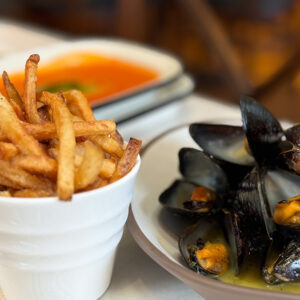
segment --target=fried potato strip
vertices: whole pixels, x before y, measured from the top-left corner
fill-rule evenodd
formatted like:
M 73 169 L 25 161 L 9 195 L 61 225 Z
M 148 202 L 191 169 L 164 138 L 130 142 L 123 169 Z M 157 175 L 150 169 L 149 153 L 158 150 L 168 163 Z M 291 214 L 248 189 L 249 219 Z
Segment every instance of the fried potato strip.
M 52 159 L 47 159 L 46 160 L 44 156 L 28 155 L 16 155 L 12 160 L 12 165 L 21 168 L 30 172 L 34 174 L 39 174 L 47 177 L 51 179 L 55 179 L 57 175 L 57 164 L 56 160 Z
M 82 136 L 89 136 L 97 134 L 108 134 L 114 131 L 116 127 L 115 121 L 105 120 L 103 121 L 97 121 L 87 122 L 83 121 L 79 122 L 73 122 L 74 131 L 77 137 Z M 40 141 L 52 139 L 58 137 L 57 134 L 56 128 L 54 123 L 50 123 L 34 124 L 23 122 L 22 125 L 26 130 L 28 134 L 32 135 L 36 139 Z
M 23 100 L 26 116 L 27 121 L 31 123 L 40 123 L 41 121 L 37 109 L 36 95 L 37 67 L 38 64 L 40 59 L 39 55 L 35 54 L 34 54 L 29 57 L 29 58 L 26 63 L 25 70 L 25 80 Z
M 50 193 L 50 192 L 44 190 L 30 189 L 20 189 L 22 190 L 15 191 L 13 194 L 14 197 L 32 198 L 43 197 L 50 197 L 54 195 L 54 193 Z
M 75 168 L 74 164 L 75 148 L 76 141 L 75 136 L 71 114 L 68 109 L 62 97 L 56 94 L 52 94 L 48 92 L 42 92 L 39 101 L 51 107 L 53 117 L 56 128 L 57 134 L 59 141 L 58 165 L 57 184 L 57 194 L 60 200 L 71 200 L 74 190 L 74 184 Z
M 110 181 L 111 182 L 113 182 L 117 180 L 127 174 L 134 166 L 136 162 L 137 157 L 142 145 L 142 141 L 132 138 L 131 137 L 124 152 L 124 154 L 121 158 L 118 163 L 115 171 Z
M 84 144 L 84 153 L 83 160 L 75 175 L 75 189 L 78 190 L 85 188 L 91 184 L 96 180 L 101 169 L 104 161 L 105 156 L 102 150 L 97 146 L 90 141 L 86 141 Z
M 64 95 L 68 104 L 77 108 L 76 114 L 80 114 L 82 118 L 86 121 L 95 121 L 95 118 L 86 98 L 81 91 L 74 90 L 70 90 L 72 91 L 65 92 Z M 114 156 L 119 158 L 123 155 L 123 151 L 122 144 L 121 140 L 117 132 L 116 134 L 117 140 L 104 134 L 103 135 L 91 136 L 89 138 L 91 141 L 98 145 L 106 152 Z M 74 107 L 73 110 L 75 112 Z
M 15 103 L 23 110 L 24 106 L 22 99 L 18 92 L 14 86 L 11 82 L 8 75 L 6 71 L 4 71 L 2 75 L 4 85 L 6 93 L 8 97 L 8 99 L 12 100 Z
M 45 154 L 37 141 L 30 135 L 27 132 L 21 124 L 12 107 L 4 96 L 0 93 L 0 120 L 1 118 L 0 126 L 2 134 L 8 139 L 13 142 L 14 145 L 24 154 L 31 154 L 40 156 L 44 156 Z
M 50 192 L 53 191 L 53 185 L 50 181 L 42 180 L 39 178 L 19 168 L 14 167 L 8 162 L 1 160 L 0 161 L 0 176 L 8 181 L 4 184 L 8 186 L 7 183 L 10 182 L 17 187 L 36 189 L 42 189 Z M 1 181 L 0 179 L 0 184 L 2 184 Z
M 5 142 L 0 142 L 0 158 L 4 160 L 9 160 L 13 157 L 18 153 L 18 150 L 14 144 Z

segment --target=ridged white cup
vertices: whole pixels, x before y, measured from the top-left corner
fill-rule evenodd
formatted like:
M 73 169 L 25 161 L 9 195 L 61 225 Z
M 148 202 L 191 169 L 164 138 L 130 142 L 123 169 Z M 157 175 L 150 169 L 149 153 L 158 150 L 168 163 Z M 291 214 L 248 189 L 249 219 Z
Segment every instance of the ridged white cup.
M 109 285 L 117 246 L 122 236 L 123 230 L 128 214 L 129 205 L 132 198 L 134 181 L 140 165 L 140 157 L 131 172 L 119 180 L 107 186 L 87 192 L 75 194 L 71 202 L 60 201 L 56 198 L 12 198 L 0 197 L 0 284 L 3 291 L 8 300 L 95 300 L 103 294 Z

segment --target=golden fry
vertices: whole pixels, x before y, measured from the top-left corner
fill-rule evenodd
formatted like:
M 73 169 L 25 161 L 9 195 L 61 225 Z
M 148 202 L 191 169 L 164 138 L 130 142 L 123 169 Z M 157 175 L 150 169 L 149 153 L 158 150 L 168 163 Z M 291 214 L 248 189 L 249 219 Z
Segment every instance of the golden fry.
M 24 154 L 31 154 L 41 156 L 45 155 L 45 154 L 37 141 L 30 135 L 26 131 L 21 124 L 13 109 L 5 97 L 0 93 L 0 126 L 2 134 L 8 139 L 13 142 L 16 147 Z
M 30 198 L 45 197 L 50 197 L 54 195 L 54 194 L 44 190 L 30 189 L 20 189 L 22 190 L 15 191 L 13 194 L 14 197 Z
M 68 109 L 62 98 L 58 95 L 47 92 L 42 92 L 40 99 L 41 102 L 47 105 L 51 108 L 59 142 L 58 166 L 57 183 L 57 192 L 59 199 L 64 200 L 71 200 L 74 189 L 74 174 L 75 168 L 74 164 L 75 148 L 75 136 L 71 114 Z
M 21 189 L 22 187 L 22 186 L 4 177 L 0 175 L 0 185 L 3 186 L 10 188 L 17 189 Z
M 11 197 L 11 193 L 7 190 L 3 191 L 0 191 L 0 197 Z
M 75 189 L 78 190 L 85 188 L 94 182 L 97 178 L 100 171 L 102 167 L 105 156 L 102 150 L 97 147 L 96 145 L 89 141 L 84 142 L 84 153 L 83 160 L 75 175 Z
M 82 120 L 83 120 L 81 113 L 79 109 L 74 104 L 70 103 L 67 102 L 67 105 L 69 109 L 72 114 L 72 116 L 79 118 Z
M 78 144 L 76 144 L 75 153 L 75 155 L 74 164 L 77 169 L 81 164 L 83 160 L 84 151 L 81 155 L 81 153 L 78 153 Z M 48 151 L 49 155 L 53 158 L 58 159 L 58 155 L 59 151 L 58 152 L 58 147 L 52 147 L 54 148 L 49 148 Z
M 123 148 L 124 142 L 124 141 L 121 135 L 118 131 L 119 130 L 115 130 L 115 131 L 111 133 L 111 137 L 118 142 L 121 148 Z
M 10 99 L 8 99 L 8 100 L 10 104 L 13 108 L 19 120 L 24 121 L 25 121 L 25 118 L 24 113 L 20 106 L 15 102 Z
M 6 71 L 4 71 L 2 75 L 3 81 L 8 99 L 9 99 L 16 104 L 23 110 L 24 106 L 22 99 L 18 92 L 14 86 L 11 82 L 8 75 Z
M 113 173 L 114 173 L 116 168 L 116 164 L 114 160 L 112 159 L 105 159 L 103 163 L 102 167 L 99 173 L 99 176 L 103 178 L 108 179 L 112 177 Z
M 106 152 L 114 157 L 121 158 L 124 152 L 122 148 L 117 141 L 113 139 L 110 137 L 103 135 L 96 135 L 98 136 L 93 136 L 89 137 L 91 141 L 98 145 Z
M 25 188 L 38 189 L 42 189 L 51 192 L 53 189 L 53 185 L 50 181 L 42 180 L 35 176 L 21 169 L 14 167 L 8 162 L 1 160 L 0 161 L 0 177 L 6 179 L 14 185 L 17 186 Z M 3 185 L 10 186 L 6 183 L 2 184 L 0 179 L 0 184 Z
M 81 117 L 86 121 L 94 121 L 95 118 L 86 98 L 81 91 L 71 90 L 64 93 L 64 96 L 69 106 L 75 106 L 76 109 L 73 108 L 74 114 L 78 115 L 80 113 Z M 103 150 L 113 156 L 120 157 L 123 155 L 123 151 L 122 147 L 119 142 L 121 140 L 115 140 L 103 134 L 103 136 L 93 136 L 89 137 L 90 140 L 101 147 Z
M 26 116 L 27 121 L 31 123 L 40 123 L 41 121 L 37 110 L 36 93 L 37 68 L 40 59 L 39 55 L 35 54 L 34 54 L 29 57 L 29 58 L 26 63 L 25 70 L 25 82 L 23 99 Z
M 18 150 L 14 144 L 5 142 L 0 142 L 0 158 L 4 160 L 9 160 L 13 157 L 18 153 Z
M 124 154 L 121 158 L 118 163 L 115 171 L 110 181 L 113 182 L 117 180 L 127 174 L 134 166 L 136 162 L 137 157 L 142 145 L 142 141 L 132 138 L 130 138 L 130 140 L 124 152 Z
M 43 156 L 29 155 L 16 155 L 12 160 L 12 165 L 13 165 L 20 168 L 30 172 L 30 173 L 43 175 L 49 178 L 54 179 L 56 178 L 57 172 L 57 164 L 56 160 L 49 158 L 45 159 L 45 157 Z
M 86 121 L 78 122 L 74 122 L 73 125 L 76 136 L 88 136 L 98 134 L 105 134 L 114 131 L 116 125 L 114 121 L 106 120 L 108 121 L 102 121 L 84 122 Z M 57 132 L 54 123 L 50 123 L 34 124 L 23 122 L 22 125 L 26 130 L 28 134 L 32 135 L 36 139 L 40 141 L 52 139 L 57 138 Z
M 83 191 L 87 191 L 92 190 L 105 186 L 109 184 L 109 181 L 105 179 L 103 179 L 99 177 L 92 183 L 92 184 L 88 186 L 84 189 L 80 190 Z
M 86 97 L 84 95 L 81 91 L 75 90 L 71 90 L 63 93 L 68 105 L 70 105 L 70 109 L 72 112 L 72 108 L 73 109 L 75 115 L 80 116 L 86 121 L 95 121 L 95 118 L 92 109 L 91 109 Z M 77 110 L 73 107 L 76 106 Z

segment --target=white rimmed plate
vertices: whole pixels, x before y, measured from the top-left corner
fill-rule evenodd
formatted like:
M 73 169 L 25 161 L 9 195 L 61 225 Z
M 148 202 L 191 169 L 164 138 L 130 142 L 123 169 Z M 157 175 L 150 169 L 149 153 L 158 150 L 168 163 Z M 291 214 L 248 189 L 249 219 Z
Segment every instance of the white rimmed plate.
M 116 59 L 152 70 L 158 74 L 158 78 L 131 88 L 119 93 L 114 94 L 98 101 L 94 101 L 91 105 L 95 107 L 100 105 L 104 105 L 133 96 L 166 84 L 177 78 L 184 71 L 181 62 L 176 58 L 161 51 L 146 47 L 138 44 L 116 39 L 93 39 L 85 39 L 73 40 L 65 42 L 61 42 L 45 47 L 35 48 L 0 58 L 1 70 L 5 70 L 9 73 L 21 72 L 24 68 L 25 62 L 31 53 L 38 53 L 41 57 L 41 66 L 48 63 L 65 54 L 79 51 L 97 53 L 102 56 Z
M 167 132 L 153 140 L 145 147 L 142 157 L 142 166 L 136 184 L 135 195 L 131 205 L 131 210 L 128 225 L 130 231 L 141 248 L 154 260 L 172 274 L 184 282 L 208 300 L 214 300 L 218 299 L 229 300 L 248 300 L 252 299 L 279 300 L 283 299 L 295 300 L 300 298 L 298 294 L 275 292 L 238 286 L 225 283 L 197 274 L 186 267 L 180 255 L 178 248 L 177 234 L 181 233 L 184 224 L 181 224 L 180 218 L 175 218 L 168 213 L 164 211 L 158 201 L 159 196 L 176 178 L 180 178 L 181 176 L 178 170 L 178 151 L 183 147 L 190 147 L 199 148 L 189 135 L 188 125 L 183 125 Z M 228 124 L 237 124 L 237 122 L 225 122 Z M 221 119 L 218 123 L 225 123 Z

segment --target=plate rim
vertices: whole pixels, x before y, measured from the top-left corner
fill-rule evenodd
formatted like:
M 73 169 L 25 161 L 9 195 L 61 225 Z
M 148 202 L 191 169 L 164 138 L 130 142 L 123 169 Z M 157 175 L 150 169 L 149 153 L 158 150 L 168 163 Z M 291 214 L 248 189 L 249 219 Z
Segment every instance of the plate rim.
M 171 274 L 192 288 L 200 295 L 201 295 L 196 288 L 204 285 L 211 289 L 218 289 L 225 292 L 235 293 L 235 295 L 257 297 L 260 299 L 264 299 L 268 296 L 268 299 L 281 299 L 294 300 L 299 299 L 299 293 L 283 292 L 273 291 L 236 285 L 223 282 L 198 274 L 186 267 L 173 261 L 169 258 L 154 245 L 150 241 L 139 226 L 135 218 L 131 205 L 130 204 L 127 226 L 129 231 L 136 242 L 143 251 L 153 260 Z M 152 145 L 164 138 L 166 136 L 191 124 L 192 123 L 185 123 L 171 128 L 150 140 L 144 147 L 141 153 L 141 160 L 147 151 L 148 153 Z M 215 119 L 210 121 L 216 121 Z

